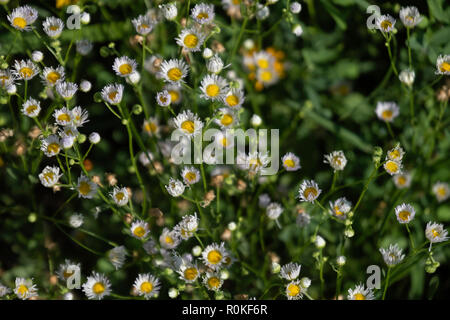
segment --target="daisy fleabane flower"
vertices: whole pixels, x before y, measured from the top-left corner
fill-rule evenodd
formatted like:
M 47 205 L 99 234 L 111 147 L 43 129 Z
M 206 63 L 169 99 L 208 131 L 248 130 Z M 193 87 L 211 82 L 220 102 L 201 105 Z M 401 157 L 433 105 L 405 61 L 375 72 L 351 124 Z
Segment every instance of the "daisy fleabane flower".
M 223 241 L 219 246 L 217 243 L 210 244 L 203 250 L 202 255 L 202 259 L 205 265 L 212 269 L 217 270 L 224 264 L 225 260 L 225 258 L 229 255 L 226 249 L 225 250 L 225 245 Z
M 111 294 L 111 284 L 108 278 L 104 274 L 93 272 L 92 275 L 87 277 L 87 282 L 82 285 L 83 291 L 88 298 L 92 300 L 100 300 L 107 296 Z
M 170 230 L 166 228 L 164 228 L 161 235 L 160 234 L 159 240 L 162 247 L 166 249 L 174 249 L 180 244 L 181 240 L 179 235 L 176 230 Z
M 284 210 L 282 206 L 279 203 L 273 202 L 269 204 L 266 209 L 266 214 L 270 220 L 275 220 L 281 215 Z
M 222 77 L 218 75 L 214 74 L 208 74 L 202 79 L 200 89 L 202 93 L 201 96 L 202 98 L 213 101 L 219 100 L 223 100 L 224 95 L 229 91 L 227 80 Z
M 13 86 L 16 79 L 16 77 L 11 70 L 7 69 L 5 70 L 0 70 L 0 88 L 2 88 L 6 90 L 8 90 L 9 87 Z
M 89 121 L 88 118 L 88 111 L 84 109 L 79 106 L 77 106 L 72 109 L 71 110 L 72 118 L 72 122 L 71 124 L 75 127 L 80 127 L 82 126 Z
M 78 178 L 78 180 L 77 189 L 80 197 L 87 199 L 92 199 L 96 193 L 97 191 L 98 185 L 92 181 L 87 177 L 83 175 Z
M 417 8 L 418 7 L 411 6 L 407 6 L 409 7 L 401 7 L 399 15 L 401 20 L 404 25 L 408 28 L 413 28 L 418 24 L 421 22 L 422 18 Z
M 169 194 L 173 197 L 177 197 L 181 196 L 184 192 L 185 188 L 185 185 L 181 181 L 176 179 L 170 178 L 169 181 L 168 185 L 165 186 L 165 187 Z
M 48 137 L 41 140 L 41 149 L 47 157 L 52 157 L 58 154 L 60 154 L 59 153 L 61 149 L 61 145 L 59 137 L 53 134 L 48 136 Z
M 159 136 L 160 127 L 158 118 L 154 117 L 150 117 L 148 120 L 144 120 L 142 127 L 144 132 L 150 136 L 154 136 L 153 135 Z
M 341 197 L 336 200 L 337 201 L 332 202 L 330 201 L 331 212 L 334 217 L 341 219 L 346 219 L 348 213 L 350 212 L 352 204 L 345 197 Z
M 292 281 L 286 285 L 286 293 L 285 293 L 288 300 L 298 300 L 302 298 L 303 296 L 304 290 L 302 286 L 301 285 L 301 281 L 299 280 L 294 280 L 296 281 Z
M 218 111 L 218 117 L 219 118 L 215 119 L 215 123 L 219 125 L 222 129 L 227 129 L 237 124 L 238 120 L 238 116 L 236 112 L 229 108 L 220 108 Z
M 161 90 L 163 91 L 158 92 L 156 96 L 156 100 L 159 106 L 164 107 L 166 107 L 170 105 L 171 103 L 171 96 L 167 90 Z
M 18 7 L 13 10 L 11 14 L 7 16 L 9 21 L 14 28 L 20 31 L 28 31 L 32 30 L 31 25 L 35 22 L 38 17 L 38 11 L 31 7 L 27 5 Z
M 255 152 L 257 151 L 250 153 L 245 159 L 245 169 L 249 171 L 252 174 L 257 174 L 262 172 L 267 166 L 270 162 L 270 159 L 267 153 L 268 152 Z
M 387 249 L 381 248 L 379 249 L 381 253 L 386 264 L 390 267 L 400 263 L 404 258 L 405 256 L 406 255 L 402 254 L 402 249 L 399 248 L 397 244 L 392 245 L 391 243 Z
M 220 276 L 219 272 L 208 272 L 204 275 L 203 279 L 203 283 L 207 288 L 208 289 L 214 291 L 219 291 L 223 284 L 223 280 Z
M 364 284 L 359 284 L 353 289 L 349 289 L 347 299 L 350 300 L 374 300 L 374 296 L 371 288 L 364 288 Z
M 39 68 L 30 60 L 19 60 L 21 61 L 16 60 L 14 64 L 14 68 L 12 71 L 14 75 L 17 79 L 26 80 L 30 80 L 36 76 L 39 72 Z
M 200 179 L 200 171 L 194 167 L 192 166 L 190 167 L 184 167 L 181 173 L 181 177 L 182 176 L 184 181 L 187 185 L 191 185 L 197 183 Z
M 126 260 L 126 255 L 128 254 L 126 248 L 123 246 L 118 246 L 111 249 L 108 253 L 108 257 L 111 263 L 112 263 L 116 270 L 119 270 L 124 264 Z
M 384 165 L 383 166 L 387 173 L 391 174 L 389 175 L 394 175 L 400 173 L 402 169 L 402 164 L 400 161 L 388 160 L 384 163 Z
M 61 174 L 60 173 L 60 168 L 55 166 L 52 167 L 47 165 L 39 175 L 39 179 L 40 179 L 42 185 L 48 188 L 52 188 L 56 183 L 57 185 L 59 178 L 63 175 Z
M 385 122 L 392 122 L 399 114 L 399 108 L 395 102 L 378 102 L 375 111 L 379 119 Z
M 63 107 L 63 108 L 55 110 L 55 111 L 53 114 L 55 121 L 58 125 L 65 126 L 70 125 L 72 121 L 72 112 L 67 107 Z
M 82 226 L 84 222 L 84 218 L 83 214 L 79 213 L 73 213 L 69 218 L 69 225 L 74 228 L 78 228 Z
M 165 59 L 161 64 L 159 73 L 158 73 L 161 78 L 166 82 L 179 85 L 185 80 L 183 80 L 187 75 L 189 70 L 187 64 L 183 60 L 179 59 L 171 59 L 167 61 Z
M 191 283 L 195 282 L 200 275 L 200 272 L 196 264 L 197 263 L 192 263 L 183 259 L 179 258 L 183 261 L 179 264 L 178 270 L 177 271 L 180 276 L 180 279 L 184 280 L 187 283 Z
M 182 113 L 178 114 L 176 118 L 174 119 L 174 123 L 177 129 L 181 131 L 187 138 L 191 138 L 201 133 L 203 127 L 203 123 L 197 115 L 193 113 L 189 110 L 186 110 Z
M 408 223 L 414 219 L 415 213 L 415 209 L 409 204 L 404 203 L 399 205 L 395 208 L 395 212 L 397 219 L 399 223 L 404 224 Z
M 39 114 L 41 109 L 39 101 L 32 98 L 29 98 L 28 100 L 23 103 L 22 108 L 21 110 L 23 114 L 31 118 L 37 117 Z
M 64 67 L 60 66 L 56 67 L 58 68 L 49 67 L 45 67 L 41 75 L 41 78 L 44 84 L 44 85 L 48 86 L 53 87 L 57 84 L 58 81 L 64 81 L 65 77 L 65 72 Z
M 0 298 L 1 298 L 11 293 L 11 289 L 0 283 Z
M 33 279 L 17 278 L 15 280 L 15 287 L 14 292 L 17 296 L 19 299 L 24 300 L 34 297 L 38 296 L 37 290 L 38 292 L 38 290 L 35 284 L 33 284 Z
M 123 206 L 127 204 L 129 200 L 129 195 L 126 187 L 121 188 L 117 187 L 116 186 L 110 194 L 117 206 Z
M 102 89 L 101 94 L 102 97 L 104 101 L 110 104 L 115 105 L 119 105 L 122 100 L 123 93 L 124 87 L 122 84 L 109 84 Z
M 193 214 L 195 215 L 187 215 L 182 218 L 182 219 L 174 228 L 183 240 L 187 240 L 187 239 L 191 238 L 198 229 L 199 223 L 199 218 L 198 218 L 196 213 Z
M 59 95 L 65 100 L 69 100 L 72 99 L 75 94 L 78 90 L 78 85 L 75 83 L 63 81 L 58 81 L 56 85 L 56 90 Z
M 433 185 L 432 190 L 438 201 L 438 202 L 442 202 L 446 200 L 450 197 L 450 188 L 448 183 L 446 183 L 438 181 Z
M 133 288 L 138 295 L 143 297 L 144 295 L 145 299 L 149 299 L 153 297 L 158 295 L 160 290 L 160 282 L 157 278 L 152 275 L 147 273 L 148 274 L 139 274 L 134 283 Z
M 405 153 L 403 149 L 398 144 L 397 146 L 387 152 L 387 159 L 393 160 L 398 162 L 402 160 Z
M 132 19 L 132 23 L 135 28 L 136 32 L 142 35 L 146 35 L 151 32 L 154 26 L 154 22 L 152 21 L 148 15 L 139 15 L 136 19 Z
M 304 180 L 300 186 L 299 191 L 299 197 L 301 201 L 305 201 L 313 203 L 318 197 L 320 195 L 321 191 L 321 190 L 318 185 L 314 180 Z
M 134 238 L 139 239 L 144 239 L 149 233 L 149 226 L 147 222 L 140 220 L 133 222 L 130 229 L 131 230 L 131 234 Z
M 213 21 L 215 16 L 214 9 L 214 5 L 210 4 L 201 3 L 194 6 L 191 11 L 191 16 L 197 23 L 202 24 L 209 24 Z
M 448 232 L 445 228 L 444 230 L 443 224 L 439 224 L 435 222 L 428 222 L 426 226 L 425 235 L 430 242 L 431 243 L 436 243 L 445 241 L 449 239 L 448 235 L 447 237 Z
M 231 108 L 236 110 L 240 108 L 243 104 L 245 100 L 245 98 L 243 90 L 237 88 L 233 88 L 227 92 L 223 97 L 223 103 L 227 106 Z
M 436 74 L 446 75 L 450 75 L 450 55 L 439 55 L 436 62 L 436 70 L 437 68 Z
M 166 4 L 163 4 L 159 5 L 159 9 L 161 10 L 164 17 L 166 19 L 170 21 L 174 20 L 177 16 L 178 15 L 178 11 L 176 6 L 175 3 L 170 3 Z
M 282 157 L 282 162 L 283 166 L 286 170 L 287 171 L 296 171 L 300 169 L 301 168 L 300 163 L 300 159 L 294 154 L 290 152 L 289 152 Z
M 56 17 L 47 17 L 45 21 L 43 23 L 43 29 L 46 34 L 50 37 L 55 39 L 58 38 L 61 34 L 64 28 L 64 22 L 60 19 Z
M 375 22 L 377 26 L 377 27 L 381 32 L 386 33 L 393 31 L 396 21 L 393 17 L 387 14 L 388 15 L 382 15 L 376 18 Z
M 328 163 L 335 171 L 340 171 L 344 169 L 347 163 L 347 160 L 345 156 L 343 151 L 339 150 L 340 151 L 334 151 L 324 156 L 324 163 Z
M 394 183 L 396 186 L 396 187 L 400 189 L 407 188 L 411 185 L 411 182 L 412 178 L 410 173 L 406 171 L 403 171 L 399 173 L 394 175 L 393 177 Z
M 205 39 L 205 35 L 202 33 L 193 28 L 189 29 L 183 29 L 176 39 L 176 43 L 180 46 L 185 50 L 189 52 L 196 52 L 201 50 L 201 47 Z
M 291 281 L 297 279 L 300 273 L 301 267 L 302 266 L 298 264 L 293 262 L 291 262 L 281 267 L 280 273 L 280 277 L 287 280 Z
M 65 259 L 65 262 L 59 265 L 58 269 L 56 272 L 56 274 L 61 281 L 67 281 L 69 277 L 71 277 L 77 270 L 80 271 L 81 269 L 81 265 L 80 263 L 76 263 L 68 259 Z
M 137 68 L 137 64 L 136 61 L 128 57 L 124 56 L 120 57 L 118 57 L 114 60 L 113 67 L 112 67 L 118 76 L 122 77 L 126 77 L 130 76 L 133 72 L 135 72 Z

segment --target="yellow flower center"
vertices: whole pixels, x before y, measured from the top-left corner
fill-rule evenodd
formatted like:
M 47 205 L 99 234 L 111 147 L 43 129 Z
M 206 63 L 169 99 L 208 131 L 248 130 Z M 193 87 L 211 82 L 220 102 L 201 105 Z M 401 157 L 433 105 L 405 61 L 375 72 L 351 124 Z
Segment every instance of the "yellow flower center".
M 261 73 L 261 80 L 262 80 L 266 82 L 270 81 L 272 78 L 272 73 L 269 71 L 265 71 Z
M 47 150 L 50 154 L 51 153 L 55 154 L 59 152 L 60 148 L 59 144 L 55 143 L 52 143 L 48 145 Z
M 195 127 L 194 122 L 190 120 L 186 120 L 181 124 L 181 128 L 189 133 L 193 133 L 195 129 Z
M 113 101 L 115 100 L 118 94 L 118 93 L 117 91 L 113 91 L 108 94 L 108 98 Z
M 148 294 L 149 293 L 153 290 L 153 284 L 149 282 L 143 282 L 140 287 L 140 290 L 143 292 Z
M 294 284 L 289 284 L 288 289 L 287 287 L 287 292 L 289 296 L 293 297 L 297 296 L 300 292 L 300 287 L 298 285 Z
M 74 272 L 68 272 L 66 269 L 63 273 L 63 277 L 66 279 L 70 277 Z
M 234 5 L 238 5 L 242 2 L 239 0 L 232 0 L 232 2 Z
M 381 28 L 386 31 L 387 30 L 392 27 L 392 23 L 388 20 L 385 20 L 381 22 Z
M 215 277 L 210 277 L 212 278 L 209 278 L 207 282 L 208 282 L 208 285 L 212 288 L 218 288 L 220 286 L 220 282 L 219 278 Z
M 53 71 L 49 73 L 48 72 L 47 78 L 48 82 L 53 83 L 51 84 L 55 84 L 61 77 L 59 73 Z
M 437 230 L 436 232 L 436 229 L 432 229 L 431 232 L 433 237 L 435 238 L 439 236 L 440 236 L 440 234 Z
M 236 106 L 239 102 L 239 100 L 237 96 L 233 95 L 228 95 L 230 96 L 227 96 L 225 100 L 226 100 L 227 104 L 231 107 L 232 107 Z
M 85 196 L 89 194 L 91 190 L 91 188 L 90 184 L 84 181 L 83 180 L 80 184 L 79 188 L 79 192 L 83 195 L 85 195 Z
M 390 155 L 390 157 L 394 159 L 398 159 L 400 156 L 400 151 L 396 149 L 392 151 L 391 151 L 389 155 Z
M 141 226 L 139 226 L 135 228 L 133 232 L 135 236 L 139 237 L 139 238 L 143 237 L 145 233 L 145 229 Z
M 124 193 L 122 192 L 120 192 L 116 194 L 116 198 L 118 201 L 122 201 L 125 197 Z
M 24 67 L 20 69 L 20 73 L 23 78 L 28 78 L 32 76 L 33 75 L 33 71 L 32 68 L 26 67 Z
M 52 172 L 48 172 L 44 174 L 44 178 L 47 182 L 51 182 L 52 181 L 54 177 L 54 173 Z
M 28 293 L 29 290 L 28 287 L 22 284 L 22 285 L 19 286 L 18 290 L 19 294 L 23 297 L 24 296 Z
M 258 59 L 257 63 L 258 65 L 261 69 L 265 69 L 269 67 L 269 63 L 267 59 Z
M 21 29 L 23 29 L 27 26 L 27 22 L 26 19 L 25 19 L 21 17 L 17 17 L 13 19 L 13 25 Z
M 405 210 L 403 212 L 402 210 L 399 214 L 399 218 L 403 221 L 408 221 L 410 217 L 410 212 L 409 212 Z
M 339 206 L 335 206 L 334 209 L 335 214 L 339 216 L 341 216 L 345 214 L 341 211 Z
M 233 118 L 232 116 L 228 114 L 224 114 L 221 119 L 221 124 L 225 126 L 228 126 L 233 123 Z
M 291 159 L 286 159 L 284 162 L 284 163 L 287 167 L 294 168 L 295 166 L 295 162 Z
M 169 236 L 166 236 L 165 238 L 165 242 L 169 244 L 173 244 L 174 242 L 173 238 Z
M 440 66 L 440 71 L 443 72 L 450 72 L 450 63 L 448 62 L 443 62 Z
M 446 194 L 446 189 L 443 187 L 441 187 L 437 189 L 437 194 L 440 196 L 445 196 Z
M 190 182 L 194 181 L 196 178 L 196 174 L 193 172 L 189 172 L 185 174 L 185 178 Z
M 386 169 L 388 172 L 392 172 L 393 173 L 397 172 L 399 167 L 397 163 L 393 161 L 388 161 L 386 164 Z
M 103 293 L 105 291 L 105 287 L 102 283 L 98 282 L 96 283 L 95 283 L 92 289 L 94 293 L 98 295 Z
M 176 91 L 169 91 L 169 93 L 171 97 L 171 101 L 176 102 L 178 101 L 179 97 L 179 93 Z
M 168 78 L 173 81 L 179 81 L 181 79 L 182 75 L 182 71 L 180 69 L 175 67 L 175 68 L 170 69 L 167 74 Z
M 189 48 L 195 48 L 197 45 L 199 41 L 198 37 L 194 34 L 189 34 L 185 36 L 184 41 L 183 41 L 185 46 Z
M 254 158 L 249 161 L 249 166 L 252 168 L 256 168 L 262 165 L 262 163 L 259 158 Z
M 145 131 L 150 132 L 156 132 L 157 128 L 157 125 L 155 123 L 151 122 L 147 122 L 144 127 L 145 129 Z
M 219 263 L 222 259 L 223 256 L 222 255 L 218 250 L 213 250 L 208 253 L 207 258 L 208 262 L 212 263 L 210 264 L 215 264 Z
M 220 90 L 219 86 L 216 84 L 211 84 L 206 87 L 206 94 L 211 97 L 214 97 L 218 95 L 220 91 Z
M 402 176 L 400 176 L 397 181 L 399 185 L 403 185 L 406 184 L 406 178 Z
M 184 275 L 185 279 L 192 281 L 193 280 L 197 277 L 198 273 L 197 269 L 193 267 L 189 268 L 188 268 L 184 271 Z
M 365 300 L 365 296 L 364 295 L 360 293 L 356 293 L 354 296 L 354 299 L 357 300 Z
M 393 114 L 394 113 L 390 110 L 384 110 L 382 113 L 382 118 L 386 120 L 388 120 L 392 118 Z
M 305 189 L 304 194 L 304 195 L 306 199 L 310 199 L 310 197 L 314 198 L 317 197 L 318 192 L 317 192 L 316 188 L 312 187 L 309 187 Z
M 68 114 L 62 113 L 64 114 L 60 114 L 58 117 L 58 120 L 61 121 L 66 122 L 70 122 L 70 116 Z
M 197 19 L 208 19 L 209 17 L 208 13 L 206 12 L 202 12 L 197 15 Z
M 132 71 L 132 66 L 130 64 L 126 63 L 125 63 L 119 66 L 119 72 L 123 75 L 127 75 L 131 73 Z
M 223 147 L 227 147 L 229 144 L 229 143 L 228 139 L 224 137 L 225 138 L 220 139 L 222 140 L 220 141 Z
M 31 105 L 26 108 L 26 112 L 29 114 L 31 114 L 37 110 L 38 109 L 36 105 Z
M 54 25 L 52 26 L 51 26 L 48 28 L 52 31 L 57 31 L 58 30 L 58 26 Z

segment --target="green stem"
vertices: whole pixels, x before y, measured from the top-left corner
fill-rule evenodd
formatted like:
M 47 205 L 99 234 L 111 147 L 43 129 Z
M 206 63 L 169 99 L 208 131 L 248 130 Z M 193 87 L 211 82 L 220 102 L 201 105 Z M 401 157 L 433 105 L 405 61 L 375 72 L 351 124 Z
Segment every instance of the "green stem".
M 386 277 L 384 290 L 383 293 L 382 300 L 385 300 L 385 298 L 387 290 L 389 283 L 390 274 L 391 270 L 391 267 L 388 267 L 387 277 Z
M 415 246 L 413 237 L 408 224 L 405 224 L 409 237 L 411 245 L 412 250 L 414 251 L 415 250 Z

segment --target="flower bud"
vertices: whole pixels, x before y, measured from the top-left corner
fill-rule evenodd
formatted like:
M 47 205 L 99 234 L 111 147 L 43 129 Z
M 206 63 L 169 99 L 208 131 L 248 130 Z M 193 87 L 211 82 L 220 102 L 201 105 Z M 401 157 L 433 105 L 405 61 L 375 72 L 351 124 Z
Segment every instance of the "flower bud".
M 92 132 L 89 136 L 89 139 L 90 143 L 95 144 L 99 143 L 101 139 L 100 135 L 96 132 Z
M 43 53 L 41 51 L 37 51 L 37 50 L 32 52 L 32 61 L 38 63 L 42 61 L 44 57 Z

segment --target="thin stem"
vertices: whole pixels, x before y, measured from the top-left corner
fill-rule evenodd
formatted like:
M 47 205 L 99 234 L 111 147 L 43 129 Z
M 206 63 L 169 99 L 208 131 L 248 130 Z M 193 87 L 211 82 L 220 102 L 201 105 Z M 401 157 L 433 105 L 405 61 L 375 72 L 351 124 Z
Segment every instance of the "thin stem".
M 391 127 L 389 122 L 385 121 L 387 122 L 385 122 L 389 133 L 391 137 L 391 138 L 395 140 L 395 136 L 394 135 Z
M 390 40 L 391 38 L 389 37 L 386 43 L 387 48 L 390 61 L 391 65 L 392 68 L 396 76 L 398 77 L 398 72 L 393 59 L 390 44 Z
M 366 184 L 364 186 L 362 191 L 354 208 L 353 209 L 353 213 L 355 214 L 366 192 L 371 181 L 372 181 L 376 174 L 380 166 L 381 165 L 377 165 L 374 169 L 371 174 L 367 180 Z
M 408 54 L 409 64 L 409 68 L 412 68 L 412 59 L 411 55 L 410 38 L 410 28 L 407 27 L 406 30 L 407 28 L 407 40 Z
M 412 250 L 414 251 L 415 250 L 415 246 L 413 237 L 408 224 L 405 224 L 409 237 L 411 245 Z
M 387 290 L 389 283 L 390 274 L 391 270 L 391 267 L 388 267 L 387 277 L 386 277 L 384 290 L 383 293 L 382 300 L 385 300 L 385 298 Z

